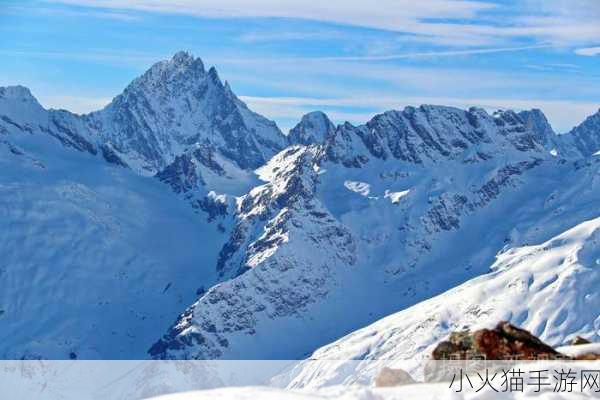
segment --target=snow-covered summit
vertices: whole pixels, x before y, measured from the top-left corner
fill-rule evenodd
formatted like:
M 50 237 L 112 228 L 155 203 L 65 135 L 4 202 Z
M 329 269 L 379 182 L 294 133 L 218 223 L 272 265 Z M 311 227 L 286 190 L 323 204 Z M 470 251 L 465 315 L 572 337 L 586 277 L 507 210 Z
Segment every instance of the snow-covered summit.
M 335 131 L 335 127 L 326 114 L 320 111 L 314 111 L 303 116 L 300 122 L 295 127 L 290 130 L 288 137 L 291 144 L 299 144 L 308 145 L 318 143 L 322 143 Z
M 64 143 L 75 143 L 75 147 L 97 155 L 102 148 L 110 152 L 109 158 L 129 167 L 141 174 L 152 175 L 165 168 L 196 142 L 210 142 L 222 156 L 228 159 L 244 171 L 259 167 L 287 145 L 287 139 L 273 122 L 251 111 L 233 92 L 227 83 L 223 83 L 214 67 L 206 71 L 202 60 L 184 52 L 178 52 L 171 59 L 156 63 L 142 75 L 134 80 L 102 110 L 81 116 L 60 110 L 45 110 L 25 87 L 19 86 L 0 88 L 0 113 L 3 119 L 0 125 L 1 132 L 38 132 L 52 135 Z
M 207 72 L 201 59 L 180 51 L 170 60 L 159 62 L 134 81 L 104 109 L 86 116 L 90 125 L 105 141 L 110 141 L 121 154 L 140 169 L 155 173 L 174 161 L 176 156 L 183 153 L 192 143 L 210 141 L 222 155 L 230 159 L 243 169 L 253 169 L 263 164 L 286 144 L 285 137 L 273 122 L 249 110 L 245 104 L 235 96 L 228 84 L 223 84 L 214 66 Z
M 571 143 L 577 148 L 582 155 L 586 156 L 590 156 L 600 151 L 600 108 L 597 113 L 589 117 L 583 122 L 572 130 L 570 133 L 564 136 L 571 139 Z
M 26 102 L 33 102 L 37 103 L 37 100 L 33 96 L 28 88 L 20 85 L 16 85 L 14 86 L 0 87 L 0 99 L 7 100 L 16 100 Z

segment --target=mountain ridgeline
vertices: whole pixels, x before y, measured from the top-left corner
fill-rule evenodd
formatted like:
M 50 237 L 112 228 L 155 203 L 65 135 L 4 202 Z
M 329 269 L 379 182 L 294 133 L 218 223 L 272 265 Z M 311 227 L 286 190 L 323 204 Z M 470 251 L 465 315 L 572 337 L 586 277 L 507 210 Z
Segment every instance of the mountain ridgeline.
M 582 282 L 596 282 L 600 193 L 600 111 L 566 134 L 556 134 L 541 111 L 494 111 L 427 105 L 383 112 L 362 125 L 333 124 L 324 112 L 310 112 L 285 136 L 273 122 L 251 111 L 202 60 L 182 51 L 169 60 L 159 62 L 134 81 L 104 109 L 84 115 L 44 109 L 24 86 L 0 88 L 0 208 L 5 214 L 0 225 L 0 252 L 7 264 L 0 264 L 0 335 L 9 339 L 0 346 L 0 358 L 137 358 L 178 359 L 301 359 L 311 355 L 359 357 L 351 345 L 379 326 L 392 330 L 406 325 L 404 319 L 429 328 L 414 346 L 399 346 L 393 357 L 415 357 L 455 324 L 476 324 L 477 295 L 461 298 L 456 291 L 479 292 L 493 285 L 493 299 L 501 298 L 530 273 L 536 281 L 545 280 L 568 265 Z M 598 322 L 597 308 L 579 309 L 580 301 L 562 306 L 559 317 L 540 302 L 491 302 L 484 305 L 502 318 L 530 328 L 556 346 L 576 335 L 593 336 Z M 468 317 L 434 312 L 431 306 L 444 299 L 460 303 Z M 565 285 L 560 278 L 555 289 L 577 292 L 571 297 L 587 299 L 589 285 Z M 377 337 L 367 356 L 389 355 L 384 340 Z M 291 386 L 306 386 L 303 375 L 312 373 L 300 365 Z M 538 289 L 554 300 L 556 293 L 550 283 Z M 529 273 L 523 259 L 541 259 Z M 336 345 L 317 349 L 359 329 Z M 539 256 L 540 251 L 552 251 L 552 258 Z M 581 256 L 563 259 L 574 250 Z M 576 312 L 577 318 L 563 317 Z

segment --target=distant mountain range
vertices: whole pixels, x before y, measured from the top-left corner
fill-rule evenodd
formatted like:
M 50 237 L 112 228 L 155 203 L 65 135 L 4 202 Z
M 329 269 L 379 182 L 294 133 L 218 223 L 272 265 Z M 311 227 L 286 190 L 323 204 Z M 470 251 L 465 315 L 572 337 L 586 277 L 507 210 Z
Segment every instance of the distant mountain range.
M 273 122 L 251 111 L 220 79 L 214 67 L 206 71 L 201 60 L 181 51 L 168 61 L 159 62 L 134 81 L 103 110 L 84 115 L 43 108 L 26 88 L 17 86 L 0 89 L 0 358 L 166 359 L 338 359 L 417 358 L 452 329 L 495 323 L 499 317 L 529 328 L 552 345 L 560 345 L 579 335 L 598 340 L 600 327 L 599 299 L 593 289 L 599 278 L 600 252 L 600 111 L 566 134 L 556 135 L 541 110 L 495 112 L 428 105 L 388 111 L 357 127 L 347 122 L 336 127 L 322 111 L 308 114 L 285 136 Z M 288 384 L 294 387 L 325 384 L 340 373 L 329 364 L 321 370 L 322 381 L 308 381 L 313 372 L 299 364 Z M 370 371 L 360 371 L 364 379 L 371 379 Z

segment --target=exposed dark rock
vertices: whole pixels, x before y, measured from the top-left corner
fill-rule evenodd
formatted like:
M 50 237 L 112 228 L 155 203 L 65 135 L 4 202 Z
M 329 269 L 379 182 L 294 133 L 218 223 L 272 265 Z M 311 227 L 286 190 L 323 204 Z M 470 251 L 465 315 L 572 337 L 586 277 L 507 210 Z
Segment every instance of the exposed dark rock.
M 588 340 L 580 336 L 577 336 L 571 341 L 571 345 L 575 346 L 578 345 L 590 344 L 591 342 Z
M 434 350 L 431 357 L 435 360 L 443 360 L 452 359 L 467 360 L 471 359 L 506 360 L 516 359 L 521 360 L 551 359 L 568 358 L 527 331 L 503 321 L 498 324 L 494 329 L 483 329 L 473 332 L 466 331 L 452 333 L 447 341 L 441 342 Z
M 121 167 L 128 168 L 128 166 L 118 155 L 109 144 L 105 144 L 101 146 L 100 145 L 100 149 L 103 157 L 108 163 L 114 164 Z

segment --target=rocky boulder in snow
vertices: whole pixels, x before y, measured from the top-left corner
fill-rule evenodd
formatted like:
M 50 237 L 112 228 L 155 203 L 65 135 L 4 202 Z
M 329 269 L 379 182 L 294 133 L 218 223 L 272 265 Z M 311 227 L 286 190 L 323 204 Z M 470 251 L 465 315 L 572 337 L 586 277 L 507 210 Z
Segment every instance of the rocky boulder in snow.
M 525 360 L 544 359 L 567 358 L 526 330 L 517 327 L 503 320 L 493 329 L 483 329 L 472 332 L 466 331 L 452 333 L 448 340 L 439 343 L 432 353 L 432 359 L 437 360 L 459 359 L 463 360 L 472 359 L 505 360 L 514 359 Z
M 394 369 L 386 367 L 381 370 L 381 371 L 377 377 L 376 377 L 374 382 L 376 387 L 390 387 L 399 386 L 403 385 L 416 383 L 416 381 L 405 371 L 401 369 Z

